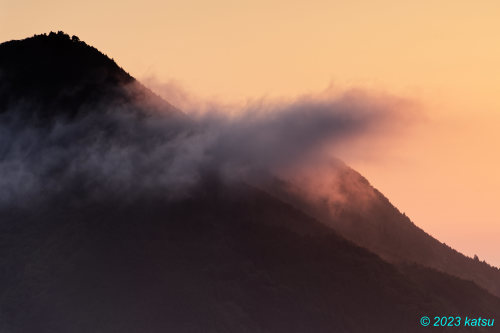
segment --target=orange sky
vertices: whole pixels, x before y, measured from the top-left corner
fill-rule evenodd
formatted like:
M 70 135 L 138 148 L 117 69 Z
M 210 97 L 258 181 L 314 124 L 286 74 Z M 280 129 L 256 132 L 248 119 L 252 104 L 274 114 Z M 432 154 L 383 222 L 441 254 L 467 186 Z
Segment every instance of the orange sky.
M 377 154 L 345 154 L 344 159 L 363 174 L 418 225 L 439 239 L 468 255 L 478 254 L 480 258 L 500 267 L 500 211 L 497 206 L 500 198 L 499 152 L 500 133 L 500 1 L 403 1 L 399 0 L 357 1 L 254 0 L 250 1 L 211 0 L 133 1 L 124 0 L 96 1 L 49 0 L 45 1 L 0 0 L 0 41 L 23 38 L 39 33 L 61 30 L 73 34 L 112 57 L 138 79 L 153 77 L 162 82 L 174 81 L 196 96 L 232 102 L 261 97 L 287 97 L 322 91 L 330 86 L 340 90 L 356 87 L 390 93 L 419 101 L 425 119 L 404 137 L 381 144 Z

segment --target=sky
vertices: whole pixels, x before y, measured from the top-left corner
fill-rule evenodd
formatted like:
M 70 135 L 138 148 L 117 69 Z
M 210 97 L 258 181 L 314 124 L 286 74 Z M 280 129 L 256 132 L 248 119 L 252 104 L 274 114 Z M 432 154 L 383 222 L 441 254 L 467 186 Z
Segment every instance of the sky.
M 161 93 L 164 86 L 175 87 L 195 100 L 213 100 L 223 103 L 240 103 L 261 99 L 288 99 L 298 96 L 356 89 L 408 99 L 418 106 L 419 117 L 412 126 L 367 148 L 341 152 L 338 156 L 361 173 L 419 226 L 435 237 L 469 256 L 478 255 L 480 259 L 500 267 L 500 209 L 500 176 L 498 170 L 500 159 L 500 32 L 500 1 L 411 1 L 391 0 L 369 1 L 242 0 L 100 1 L 49 0 L 45 1 L 0 0 L 0 41 L 23 38 L 45 32 L 62 30 L 87 42 L 111 57 L 131 74 Z

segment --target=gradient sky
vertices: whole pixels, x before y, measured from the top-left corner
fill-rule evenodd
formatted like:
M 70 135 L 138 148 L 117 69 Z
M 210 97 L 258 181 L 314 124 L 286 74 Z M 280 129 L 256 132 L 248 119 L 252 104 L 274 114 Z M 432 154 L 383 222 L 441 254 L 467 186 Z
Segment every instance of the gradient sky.
M 75 35 L 112 57 L 124 68 L 139 79 L 152 78 L 160 82 L 174 82 L 198 98 L 234 102 L 265 96 L 273 98 L 323 92 L 327 87 L 342 90 L 354 87 L 383 92 L 414 100 L 421 106 L 422 120 L 404 136 L 381 142 L 376 152 L 344 153 L 343 159 L 364 175 L 419 226 L 440 240 L 470 256 L 475 255 L 500 267 L 500 176 L 498 170 L 500 156 L 500 1 L 408 1 L 396 0 L 374 1 L 348 1 L 262 0 L 244 1 L 214 0 L 132 1 L 0 0 L 0 41 L 23 38 L 45 32 L 61 30 Z

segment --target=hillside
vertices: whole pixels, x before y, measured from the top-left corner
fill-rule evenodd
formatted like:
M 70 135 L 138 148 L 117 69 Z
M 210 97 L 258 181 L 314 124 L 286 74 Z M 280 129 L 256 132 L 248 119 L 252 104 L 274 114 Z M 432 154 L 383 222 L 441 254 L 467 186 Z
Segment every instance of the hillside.
M 392 205 L 386 197 L 371 185 L 363 176 L 340 161 L 333 162 L 327 171 L 328 175 L 318 180 L 314 177 L 306 177 L 301 179 L 279 180 L 274 181 L 272 186 L 266 186 L 270 191 L 323 222 L 348 239 L 359 245 L 377 254 L 386 260 L 395 264 L 406 263 L 416 263 L 475 282 L 495 295 L 500 296 L 500 269 L 483 262 L 467 257 L 432 237 L 416 225 L 405 215 Z
M 225 186 L 213 180 L 208 180 L 187 199 L 173 203 L 167 201 L 160 195 L 149 195 L 130 203 L 117 194 L 95 202 L 69 204 L 72 193 L 66 193 L 37 211 L 2 211 L 1 242 L 1 273 L 0 308 L 2 330 L 10 332 L 84 332 L 95 331 L 160 332 L 169 331 L 258 332 L 355 332 L 420 331 L 418 323 L 420 316 L 447 313 L 496 317 L 500 308 L 500 301 L 471 283 L 416 267 L 400 270 L 338 236 L 327 228 L 293 208 L 259 191 L 241 184 Z
M 116 109 L 141 110 L 141 112 L 152 112 L 157 111 L 174 114 L 178 117 L 184 117 L 181 112 L 143 86 L 114 62 L 95 48 L 88 45 L 75 36 L 71 37 L 63 32 L 37 35 L 21 41 L 15 40 L 0 44 L 0 113 L 16 108 L 16 114 L 25 118 L 36 118 L 41 123 L 57 114 L 68 119 L 98 111 L 102 112 Z

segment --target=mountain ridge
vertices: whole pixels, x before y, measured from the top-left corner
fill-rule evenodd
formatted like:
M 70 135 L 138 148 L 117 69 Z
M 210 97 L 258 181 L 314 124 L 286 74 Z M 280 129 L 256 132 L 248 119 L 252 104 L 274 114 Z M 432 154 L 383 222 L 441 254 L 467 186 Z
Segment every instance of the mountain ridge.
M 145 87 L 108 57 L 76 36 L 71 37 L 60 30 L 58 33 L 41 34 L 22 40 L 9 41 L 0 44 L 0 77 L 2 85 L 0 89 L 0 111 L 17 108 L 19 113 L 24 112 L 26 118 L 34 118 L 42 122 L 49 120 L 54 115 L 63 115 L 69 119 L 92 112 L 96 108 L 118 108 L 124 105 L 132 105 L 145 111 L 171 113 L 180 118 L 186 117 L 182 112 Z M 111 100 L 112 105 L 105 105 Z
M 345 237 L 360 245 L 378 254 L 384 259 L 396 264 L 414 262 L 432 268 L 466 279 L 474 281 L 496 295 L 500 297 L 500 269 L 485 262 L 481 262 L 466 256 L 430 235 L 414 223 L 404 214 L 399 211 L 382 193 L 372 186 L 366 178 L 340 161 L 331 165 L 332 177 L 320 180 L 327 185 L 309 184 L 304 180 L 274 182 L 274 186 L 268 187 L 270 191 L 294 205 L 328 225 Z M 307 178 L 307 182 L 314 182 L 313 178 Z M 304 191 L 310 194 L 303 196 Z

